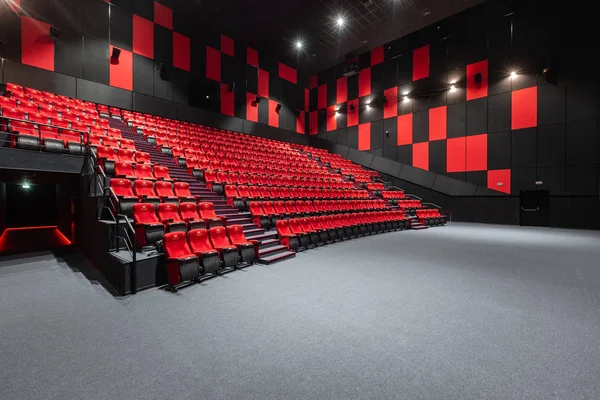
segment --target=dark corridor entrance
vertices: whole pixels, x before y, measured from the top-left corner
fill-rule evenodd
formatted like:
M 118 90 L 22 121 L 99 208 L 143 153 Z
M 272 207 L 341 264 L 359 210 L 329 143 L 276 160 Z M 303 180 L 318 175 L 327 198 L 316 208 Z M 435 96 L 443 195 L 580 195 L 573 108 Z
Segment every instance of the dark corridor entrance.
M 538 191 L 520 191 L 520 226 L 541 226 L 545 227 L 550 226 L 550 192 L 545 190 Z

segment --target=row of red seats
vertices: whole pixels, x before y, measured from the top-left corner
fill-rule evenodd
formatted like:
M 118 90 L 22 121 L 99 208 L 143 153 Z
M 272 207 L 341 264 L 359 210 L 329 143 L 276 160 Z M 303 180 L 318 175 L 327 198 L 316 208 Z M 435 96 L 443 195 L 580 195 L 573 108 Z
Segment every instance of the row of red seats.
M 355 190 L 353 185 L 347 185 L 341 181 L 333 181 L 327 178 L 312 177 L 291 177 L 287 175 L 281 175 L 275 174 L 270 176 L 266 174 L 259 175 L 253 174 L 245 174 L 217 172 L 210 170 L 187 169 L 191 173 L 197 178 L 203 181 L 208 185 L 213 187 L 216 183 L 222 185 L 243 185 L 264 186 L 298 188 L 304 187 L 311 188 L 320 188 L 344 190 Z M 218 191 L 223 192 L 222 187 Z
M 116 163 L 121 163 L 120 167 L 134 170 L 135 165 L 130 165 L 128 168 L 126 165 L 122 165 L 123 163 L 128 164 L 149 164 L 151 163 L 149 154 L 144 152 L 136 151 L 120 148 L 116 148 L 101 146 L 97 146 L 95 152 L 96 153 L 97 165 L 103 169 L 107 175 L 128 175 L 126 174 L 117 172 L 115 169 Z M 135 174 L 131 174 L 128 176 L 135 176 Z
M 53 109 L 63 112 L 68 112 L 79 115 L 91 116 L 97 119 L 98 113 L 95 104 L 76 99 L 72 99 L 68 97 L 47 92 L 43 92 L 32 88 L 25 88 L 21 86 L 9 83 L 6 86 L 7 94 L 18 103 L 34 103 L 46 107 L 50 104 Z
M 356 200 L 296 200 L 298 201 L 289 200 L 287 201 L 265 201 L 261 202 L 257 201 L 253 201 L 249 202 L 249 208 L 253 222 L 266 230 L 275 225 L 278 220 L 320 214 L 344 213 L 352 211 L 373 211 L 384 210 L 387 208 L 385 204 L 378 200 L 368 200 L 364 201 Z
M 72 125 L 73 129 L 86 126 L 95 126 L 108 127 L 108 121 L 92 116 L 61 110 L 52 106 L 42 106 L 32 103 L 17 103 L 14 99 L 0 96 L 0 111 L 2 116 L 15 119 L 37 121 L 48 124 L 52 119 L 52 124 L 63 127 L 70 127 L 69 124 Z
M 381 192 L 381 197 L 386 200 L 394 200 L 403 199 L 406 197 L 403 191 L 401 191 L 385 190 Z
M 259 175 L 295 177 L 315 177 L 313 178 L 336 180 L 342 182 L 341 177 L 332 175 L 325 171 L 311 168 L 305 168 L 301 165 L 291 165 L 287 167 L 272 165 L 274 164 L 255 164 L 252 160 L 248 160 L 240 164 L 236 163 L 202 160 L 186 158 L 178 161 L 179 164 L 186 167 L 188 171 L 199 170 L 209 170 L 222 173 L 248 174 Z M 349 181 L 346 186 L 354 187 Z
M 299 251 L 337 241 L 345 240 L 372 234 L 410 228 L 410 223 L 401 212 L 395 211 L 388 212 L 376 212 L 344 214 L 284 220 L 277 221 L 276 227 L 281 243 L 291 250 Z
M 283 187 L 263 186 L 225 185 L 225 195 L 230 205 L 240 205 L 236 208 L 246 208 L 248 199 L 257 200 L 298 199 L 367 199 L 368 195 L 365 191 L 359 190 L 349 190 L 321 188 Z
M 106 147 L 127 149 L 135 151 L 136 150 L 135 143 L 133 140 L 110 136 L 106 136 L 95 134 L 89 133 L 89 144 L 92 146 L 102 146 Z
M 419 221 L 424 224 L 429 226 L 442 225 L 446 223 L 446 218 L 440 214 L 439 209 L 428 209 L 426 210 L 416 210 L 416 215 Z
M 233 225 L 226 228 L 222 227 L 215 227 L 208 229 L 197 229 L 187 232 L 174 232 L 165 234 L 163 238 L 163 244 L 167 265 L 168 286 L 172 291 L 176 291 L 179 284 L 186 281 L 192 281 L 197 282 L 200 277 L 205 274 L 219 274 L 225 268 L 237 268 L 241 264 L 248 265 L 253 263 L 258 251 L 258 242 L 246 239 L 241 225 Z

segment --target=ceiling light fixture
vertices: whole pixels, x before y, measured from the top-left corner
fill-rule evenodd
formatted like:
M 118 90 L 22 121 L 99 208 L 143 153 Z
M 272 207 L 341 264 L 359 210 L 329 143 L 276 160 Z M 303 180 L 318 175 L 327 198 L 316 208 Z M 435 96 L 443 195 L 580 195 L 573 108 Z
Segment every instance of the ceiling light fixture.
M 301 42 L 300 40 L 296 42 L 296 47 L 297 49 L 301 49 L 303 46 L 302 40 Z
M 406 94 L 404 97 L 404 102 L 410 101 L 409 100 L 409 98 Z
M 344 17 L 340 16 L 338 17 L 336 22 L 337 22 L 338 27 L 342 27 L 345 23 Z
M 510 74 L 511 79 L 512 78 L 515 78 L 517 75 L 516 71 L 512 71 Z
M 452 83 L 450 86 L 450 91 L 452 91 L 450 92 L 455 91 L 455 89 L 456 89 L 454 84 Z
M 368 110 L 370 109 L 370 105 L 368 103 L 366 106 L 367 111 Z

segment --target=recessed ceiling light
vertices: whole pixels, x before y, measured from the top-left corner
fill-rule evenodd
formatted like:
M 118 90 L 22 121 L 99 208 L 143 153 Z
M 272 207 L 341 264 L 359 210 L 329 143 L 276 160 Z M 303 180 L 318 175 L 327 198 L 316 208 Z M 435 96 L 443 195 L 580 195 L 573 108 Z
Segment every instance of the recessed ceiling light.
M 370 110 L 370 106 L 368 103 L 366 106 L 367 111 L 369 108 Z
M 344 18 L 340 16 L 341 17 L 338 17 L 336 22 L 339 27 L 342 27 L 345 23 L 345 22 Z
M 406 102 L 409 101 L 409 98 L 406 94 L 404 97 L 404 101 Z
M 303 46 L 303 45 L 302 41 L 298 40 L 296 43 L 296 47 L 297 49 L 301 49 Z
M 516 71 L 512 71 L 510 74 L 511 78 L 515 78 L 517 75 Z

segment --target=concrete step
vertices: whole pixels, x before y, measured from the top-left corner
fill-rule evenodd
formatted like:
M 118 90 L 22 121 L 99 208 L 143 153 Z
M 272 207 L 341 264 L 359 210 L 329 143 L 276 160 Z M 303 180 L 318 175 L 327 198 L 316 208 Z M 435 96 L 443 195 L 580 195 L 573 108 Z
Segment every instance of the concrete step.
M 269 255 L 279 254 L 283 252 L 287 252 L 288 250 L 286 246 L 280 245 L 275 245 L 277 246 L 273 246 L 259 250 L 259 253 L 258 258 L 260 258 Z
M 283 261 L 287 259 L 294 258 L 296 255 L 296 253 L 290 251 L 287 251 L 276 254 L 263 256 L 257 259 L 257 263 L 269 265 L 278 262 Z
M 260 233 L 254 234 L 250 234 L 246 232 L 245 234 L 247 239 L 250 240 L 256 240 L 262 243 L 263 242 L 269 240 L 276 239 L 277 237 L 277 233 L 275 232 Z
M 245 234 L 247 239 L 249 239 L 249 236 L 261 235 L 265 233 L 265 230 L 261 228 L 256 228 L 254 225 L 254 228 L 250 229 L 244 229 L 244 234 Z
M 279 246 L 280 244 L 280 243 L 279 239 L 275 238 L 276 239 L 269 239 L 262 241 L 261 242 L 260 246 L 259 246 L 261 250 L 264 249 L 266 249 L 275 246 Z

